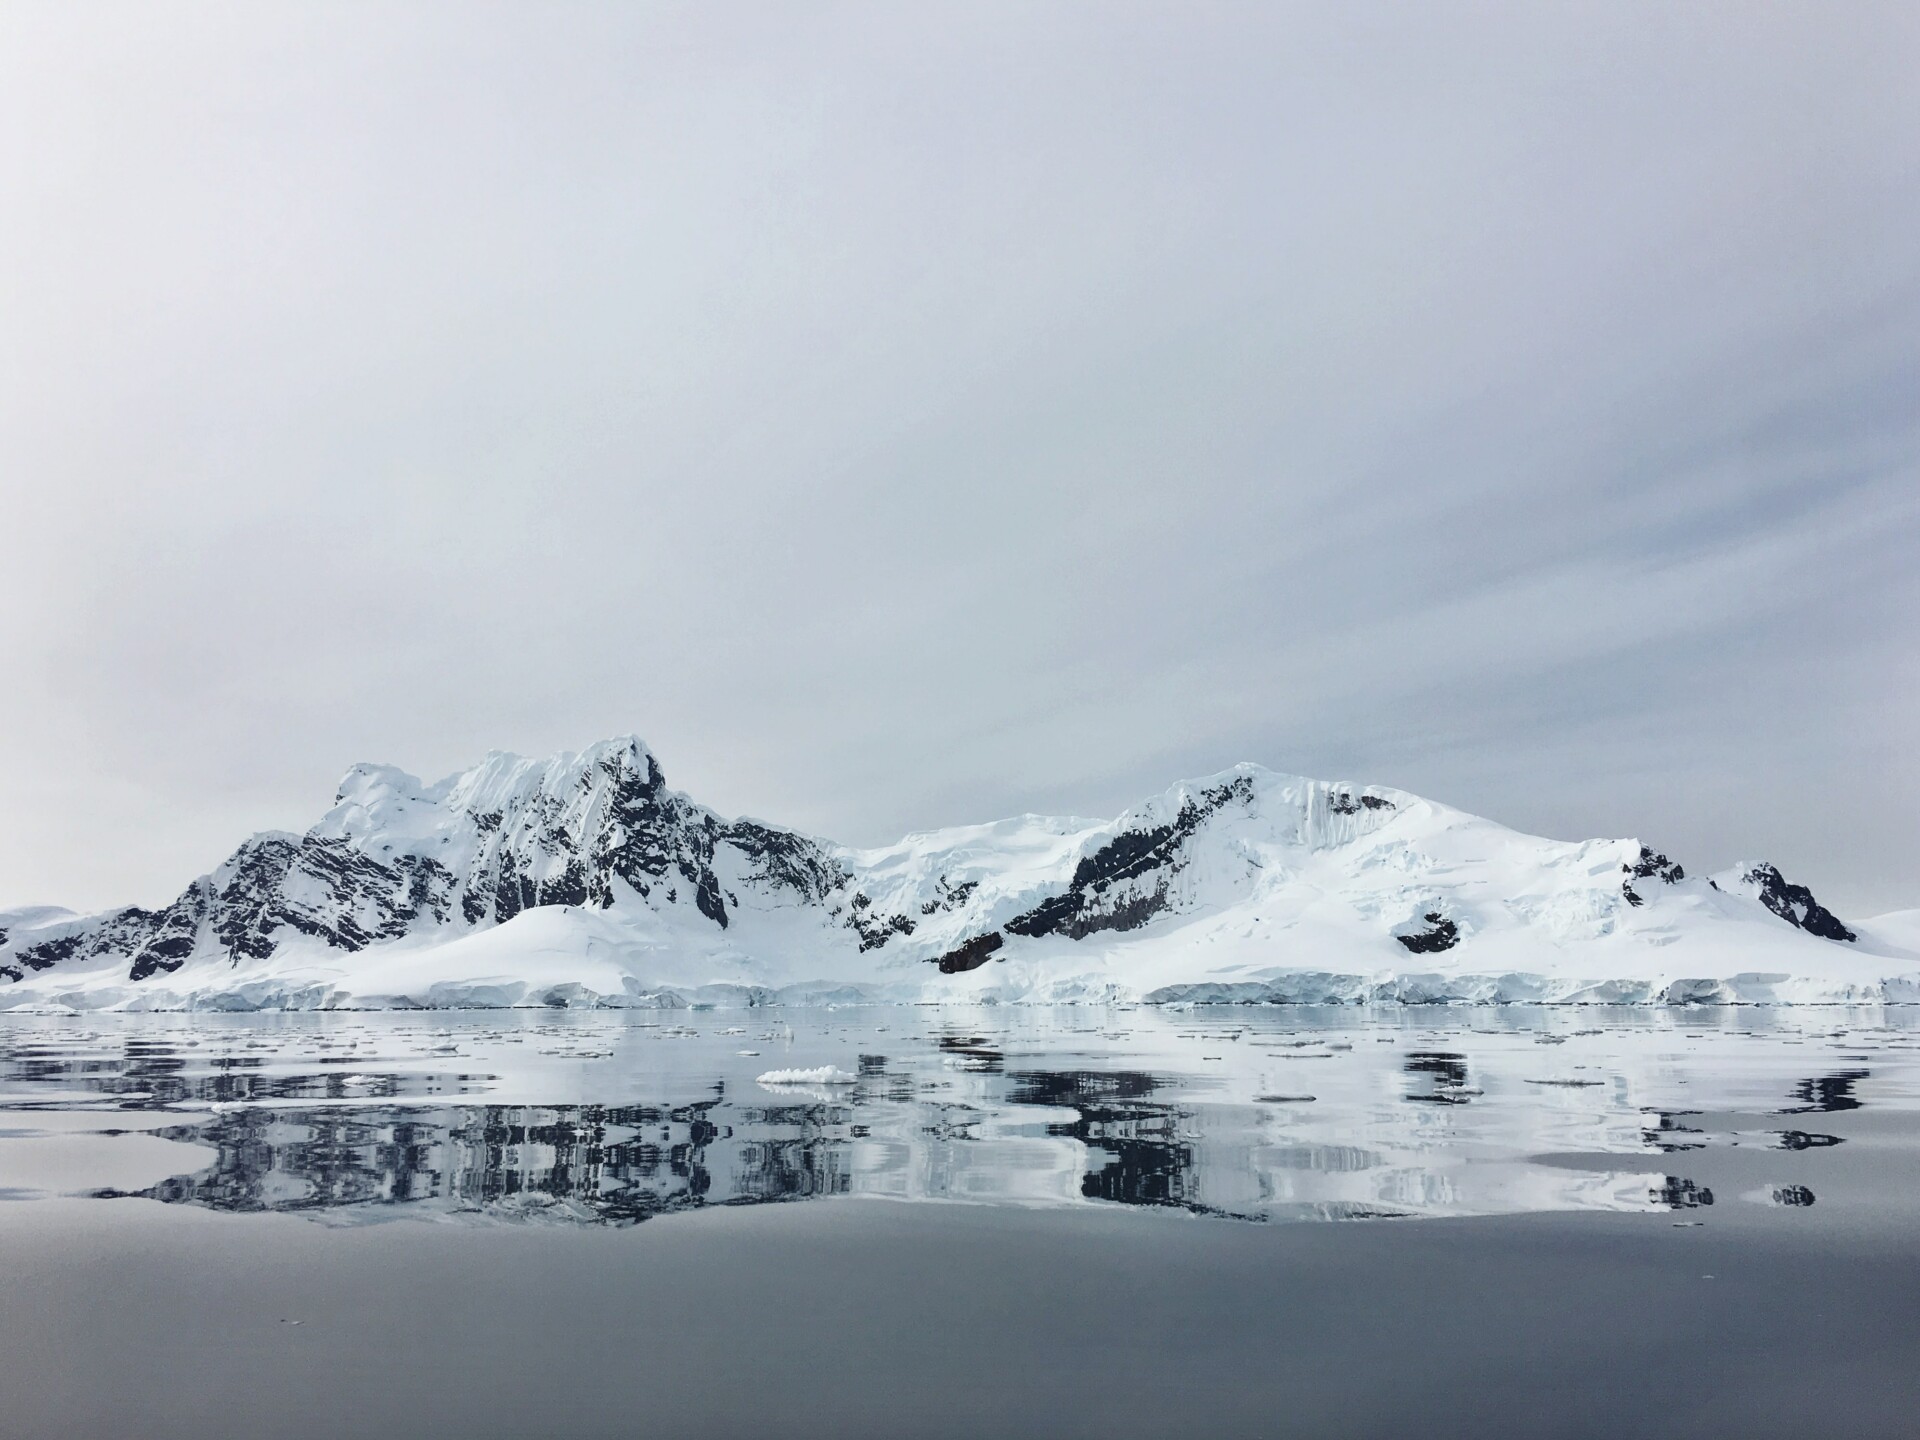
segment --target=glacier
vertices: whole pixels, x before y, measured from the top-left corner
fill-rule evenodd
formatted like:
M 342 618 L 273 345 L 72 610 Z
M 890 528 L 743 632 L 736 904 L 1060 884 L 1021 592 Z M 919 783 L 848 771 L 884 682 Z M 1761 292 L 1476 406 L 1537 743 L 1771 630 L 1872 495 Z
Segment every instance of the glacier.
M 260 832 L 162 909 L 129 906 L 82 917 L 51 906 L 0 912 L 0 1010 L 223 1010 L 575 1006 L 661 1009 L 878 1003 L 1459 1003 L 1746 1004 L 1920 1002 L 1920 910 L 1846 922 L 1764 861 L 1701 877 L 1637 838 L 1567 842 L 1535 837 L 1391 787 L 1312 780 L 1248 764 L 1177 784 L 1110 821 L 1033 815 L 915 834 L 880 849 L 853 849 L 750 818 L 726 819 L 669 787 L 656 756 L 628 735 L 542 760 L 500 753 L 432 785 L 389 765 L 355 765 L 328 810 L 306 833 Z

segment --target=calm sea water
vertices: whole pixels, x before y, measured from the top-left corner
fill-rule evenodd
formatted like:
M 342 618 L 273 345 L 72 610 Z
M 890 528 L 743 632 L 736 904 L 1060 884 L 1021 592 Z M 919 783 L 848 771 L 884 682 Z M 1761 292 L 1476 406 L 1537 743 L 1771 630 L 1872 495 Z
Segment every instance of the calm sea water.
M 1489 1434 L 1916 1434 L 1920 1404 L 1920 1018 L 1904 1010 L 1261 1009 L 896 1009 L 0 1018 L 0 1428 L 7 1434 L 774 1435 Z

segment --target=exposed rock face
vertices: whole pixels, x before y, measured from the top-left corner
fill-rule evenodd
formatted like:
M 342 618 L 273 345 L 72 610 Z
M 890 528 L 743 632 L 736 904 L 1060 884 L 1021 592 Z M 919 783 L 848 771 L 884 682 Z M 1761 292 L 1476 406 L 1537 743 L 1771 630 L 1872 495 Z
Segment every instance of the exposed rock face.
M 1742 878 L 1744 884 L 1753 889 L 1761 903 L 1776 915 L 1803 930 L 1824 939 L 1841 942 L 1855 942 L 1858 936 L 1829 910 L 1819 904 L 1808 887 L 1789 883 L 1775 866 L 1763 863 L 1748 870 Z
M 1137 929 L 1169 907 L 1169 881 L 1189 863 L 1183 846 L 1204 821 L 1230 803 L 1247 803 L 1252 799 L 1252 781 L 1244 776 L 1209 789 L 1186 801 L 1170 822 L 1122 832 L 1079 861 L 1066 890 L 1005 923 L 1006 931 L 1023 937 L 1062 935 L 1077 940 L 1101 931 Z
M 1424 924 L 1418 928 L 1404 930 L 1395 934 L 1397 941 L 1410 952 L 1418 954 L 1442 952 L 1455 947 L 1460 937 L 1458 925 L 1439 911 L 1428 911 L 1423 916 Z
M 637 740 L 606 742 L 566 764 L 492 763 L 431 790 L 386 767 L 357 767 L 343 782 L 333 811 L 306 835 L 264 834 L 247 841 L 213 874 L 197 880 L 172 904 L 157 912 L 133 907 L 73 922 L 11 956 L 6 972 L 40 971 L 71 960 L 123 954 L 131 981 L 175 971 L 191 956 L 217 954 L 233 962 L 266 958 L 292 933 L 349 953 L 424 930 L 502 922 L 530 908 L 555 905 L 610 907 L 622 887 L 641 897 L 691 905 L 723 930 L 739 887 L 751 887 L 773 901 L 822 905 L 848 878 L 824 847 L 807 837 L 747 820 L 728 822 L 668 789 L 656 760 Z
M 980 967 L 1005 946 L 1004 938 L 999 932 L 990 932 L 974 938 L 938 957 L 935 962 L 942 974 L 964 973 Z
M 863 892 L 856 892 L 849 903 L 846 923 L 859 935 L 859 949 L 864 952 L 882 947 L 896 935 L 911 935 L 915 929 L 915 923 L 910 917 L 899 914 L 882 915 L 874 910 L 872 900 Z
M 1333 813 L 1345 815 L 1357 814 L 1362 810 L 1392 810 L 1396 808 L 1393 802 L 1383 797 L 1370 794 L 1355 795 L 1345 791 L 1336 791 L 1329 798 L 1329 806 Z
M 940 876 L 936 884 L 934 897 L 922 903 L 920 911 L 924 917 L 963 907 L 978 888 L 978 881 L 954 882 L 950 877 Z
M 1525 836 L 1400 791 L 1377 792 L 1244 766 L 1169 788 L 1111 823 L 1034 816 L 912 835 L 892 846 L 854 852 L 755 820 L 726 820 L 668 787 L 657 760 L 636 738 L 542 761 L 499 754 L 431 786 L 388 766 L 356 766 L 342 781 L 331 808 L 306 834 L 260 833 L 161 909 L 130 907 L 86 917 L 47 907 L 0 912 L 0 989 L 22 986 L 17 1002 L 87 1005 L 449 1003 L 692 1003 L 681 992 L 763 1003 L 777 993 L 833 1004 L 871 982 L 931 994 L 1115 996 L 1130 986 L 1164 996 L 1322 1000 L 1390 992 L 1393 998 L 1535 996 L 1542 987 L 1512 965 L 1543 937 L 1570 954 L 1592 940 L 1657 945 L 1734 915 L 1775 934 L 1760 943 L 1822 950 L 1797 933 L 1846 942 L 1854 933 L 1770 865 L 1721 876 L 1722 895 L 1638 841 L 1572 844 Z M 1747 994 L 1785 963 L 1724 982 L 1682 974 L 1646 982 L 1647 994 Z M 1439 973 L 1470 975 L 1482 955 L 1502 969 L 1462 991 Z M 1574 987 L 1590 998 L 1624 995 L 1603 970 Z M 1416 976 L 1397 972 L 1393 956 L 1449 956 Z M 374 956 L 347 967 L 340 958 L 398 945 L 392 971 Z
M 1637 862 L 1621 867 L 1626 877 L 1622 882 L 1622 894 L 1632 906 L 1645 904 L 1643 895 L 1633 887 L 1634 880 L 1658 880 L 1668 884 L 1676 884 L 1685 878 L 1684 868 L 1669 860 L 1667 856 L 1642 844 Z
M 645 899 L 664 886 L 677 905 L 682 885 L 700 913 L 724 929 L 728 903 L 716 863 L 747 882 L 818 902 L 844 878 L 822 848 L 805 837 L 748 821 L 728 823 L 668 788 L 655 758 L 635 740 L 590 750 L 568 774 L 539 776 L 539 783 L 473 815 L 479 844 L 458 892 L 462 915 L 469 921 L 504 921 L 526 909 L 547 905 L 612 905 L 618 881 Z

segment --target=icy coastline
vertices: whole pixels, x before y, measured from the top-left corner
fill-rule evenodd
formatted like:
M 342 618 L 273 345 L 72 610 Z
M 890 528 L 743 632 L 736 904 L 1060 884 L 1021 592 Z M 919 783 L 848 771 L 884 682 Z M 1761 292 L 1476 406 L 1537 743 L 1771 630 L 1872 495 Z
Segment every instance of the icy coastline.
M 1391 787 L 1306 779 L 1247 765 L 1177 784 L 1110 821 L 1032 815 L 912 835 L 881 849 L 855 850 L 756 820 L 724 818 L 667 787 L 657 759 L 634 737 L 539 761 L 501 754 L 431 785 L 388 766 L 354 766 L 329 811 L 304 834 L 256 834 L 167 906 L 76 915 L 48 906 L 0 913 L 0 1011 L 423 1009 L 562 1007 L 664 1009 L 875 1004 L 1904 1004 L 1920 1002 L 1920 910 L 1850 921 L 1764 861 L 1702 875 L 1637 838 L 1562 841 L 1531 836 Z

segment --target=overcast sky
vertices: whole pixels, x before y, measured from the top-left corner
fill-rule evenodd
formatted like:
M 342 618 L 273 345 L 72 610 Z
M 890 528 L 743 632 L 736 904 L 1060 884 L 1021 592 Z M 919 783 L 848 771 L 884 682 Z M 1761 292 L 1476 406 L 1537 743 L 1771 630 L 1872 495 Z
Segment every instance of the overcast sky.
M 1400 786 L 1551 836 L 1637 835 L 1702 871 L 1765 855 L 1850 915 L 1920 904 L 1920 15 L 1914 4 L 1094 5 L 77 5 L 20 1 L 0 19 L 0 904 L 162 902 L 255 829 L 312 824 L 350 762 L 382 759 L 436 777 L 498 748 L 540 754 L 635 730 L 695 798 L 858 844 L 1029 809 L 1101 815 L 1231 762 Z

